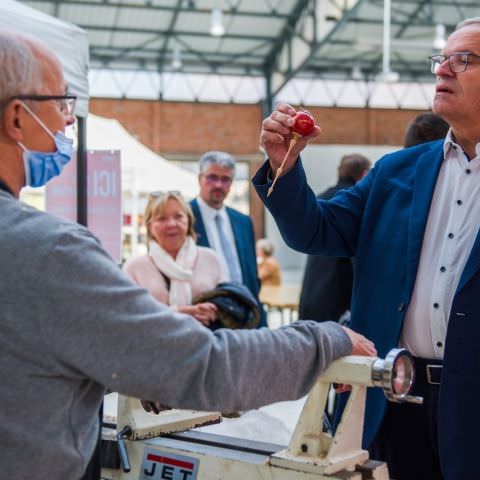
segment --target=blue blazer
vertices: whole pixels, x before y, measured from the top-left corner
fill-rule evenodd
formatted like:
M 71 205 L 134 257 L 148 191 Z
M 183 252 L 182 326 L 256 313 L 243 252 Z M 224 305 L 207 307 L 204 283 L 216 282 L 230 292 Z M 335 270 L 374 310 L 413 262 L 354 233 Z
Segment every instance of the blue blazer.
M 260 283 L 258 276 L 257 269 L 255 243 L 253 224 L 249 216 L 245 215 L 230 207 L 226 207 L 227 214 L 231 223 L 235 239 L 235 243 L 239 258 L 244 285 L 248 287 L 257 300 L 260 310 L 260 323 L 258 327 L 267 326 L 265 311 L 259 299 Z M 197 200 L 193 199 L 190 203 L 195 219 L 195 231 L 197 235 L 197 244 L 206 247 L 212 247 L 209 243 L 206 231 Z
M 341 191 L 331 200 L 317 200 L 314 193 L 307 185 L 305 173 L 300 161 L 277 183 L 274 193 L 267 200 L 266 193 L 270 183 L 267 178 L 268 164 L 264 164 L 253 179 L 255 187 L 275 219 L 286 243 L 294 249 L 311 254 L 355 257 L 355 275 L 352 299 L 352 327 L 374 341 L 380 356 L 384 356 L 391 348 L 397 346 L 405 314 L 414 286 L 427 219 L 436 181 L 443 157 L 443 141 L 434 141 L 387 155 L 378 162 L 367 177 L 350 189 Z M 480 258 L 480 236 L 479 232 L 456 290 L 449 318 L 439 399 L 438 431 L 441 465 L 446 480 L 473 480 L 478 478 L 477 458 L 479 453 L 480 409 L 478 405 L 480 393 Z M 378 429 L 384 413 L 386 400 L 381 390 L 376 388 L 368 391 L 365 422 L 364 447 L 369 445 Z M 473 222 L 480 224 L 480 218 L 471 218 Z

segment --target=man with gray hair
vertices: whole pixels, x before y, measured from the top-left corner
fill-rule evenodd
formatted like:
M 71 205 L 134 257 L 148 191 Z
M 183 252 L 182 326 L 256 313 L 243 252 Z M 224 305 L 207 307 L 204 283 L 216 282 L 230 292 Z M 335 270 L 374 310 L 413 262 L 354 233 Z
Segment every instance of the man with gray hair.
M 2 479 L 78 480 L 85 470 L 96 444 L 99 429 L 98 410 L 106 389 L 134 397 L 153 399 L 171 407 L 231 411 L 255 408 L 265 403 L 301 397 L 310 389 L 320 373 L 332 360 L 347 354 L 376 354 L 373 344 L 360 335 L 336 325 L 298 324 L 273 331 L 266 329 L 253 332 L 222 330 L 211 332 L 188 315 L 180 314 L 156 301 L 145 289 L 140 288 L 121 272 L 93 235 L 85 228 L 25 205 L 17 199 L 23 185 L 42 186 L 61 171 L 72 155 L 72 142 L 64 136 L 65 128 L 74 122 L 75 96 L 68 94 L 60 64 L 51 51 L 37 40 L 0 31 L 0 266 L 0 372 L 0 462 Z
M 253 224 L 250 217 L 230 207 L 224 206 L 224 201 L 230 190 L 234 177 L 236 163 L 234 157 L 223 151 L 209 151 L 202 156 L 199 161 L 199 180 L 200 190 L 199 197 L 191 201 L 191 205 L 195 218 L 195 227 L 198 245 L 213 248 L 219 256 L 225 279 L 243 284 L 249 289 L 256 299 L 260 310 L 260 320 L 259 327 L 267 326 L 265 310 L 259 299 L 260 282 L 258 277 Z
M 308 142 L 322 132 L 318 125 L 310 135 L 299 139 L 288 155 L 283 174 L 276 185 L 275 193 L 267 198 L 267 191 L 286 154 L 296 111 L 291 105 L 281 104 L 262 124 L 261 143 L 269 158 L 253 179 L 256 188 L 274 217 L 285 240 L 290 247 L 310 254 L 355 256 L 355 275 L 351 309 L 351 325 L 375 341 L 381 355 L 398 345 L 408 348 L 415 355 L 416 375 L 413 395 L 424 397 L 423 404 L 388 404 L 377 389 L 368 391 L 365 414 L 364 447 L 370 447 L 376 459 L 387 461 L 391 476 L 397 480 L 474 480 L 478 478 L 478 437 L 480 429 L 480 376 L 478 372 L 480 335 L 480 123 L 480 17 L 461 22 L 448 39 L 442 53 L 431 57 L 431 70 L 436 80 L 433 111 L 451 125 L 445 139 L 424 143 L 389 154 L 378 161 L 367 176 L 350 189 L 344 190 L 329 200 L 317 200 L 308 185 L 299 155 Z

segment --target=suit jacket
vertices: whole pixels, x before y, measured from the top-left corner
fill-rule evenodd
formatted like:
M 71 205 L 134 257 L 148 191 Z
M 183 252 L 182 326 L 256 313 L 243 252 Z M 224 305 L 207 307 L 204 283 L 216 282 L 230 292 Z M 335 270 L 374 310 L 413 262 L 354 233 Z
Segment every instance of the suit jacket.
M 398 344 L 405 313 L 410 300 L 417 272 L 425 228 L 436 181 L 443 157 L 443 141 L 436 141 L 403 150 L 386 156 L 377 163 L 368 176 L 351 188 L 340 193 L 330 201 L 318 200 L 307 184 L 301 161 L 277 183 L 275 193 L 267 199 L 266 192 L 270 183 L 267 176 L 268 164 L 264 165 L 253 179 L 257 190 L 272 213 L 286 241 L 292 248 L 312 254 L 355 256 L 355 275 L 352 299 L 352 327 L 373 340 L 381 357 Z M 438 427 L 441 466 L 446 480 L 472 480 L 477 477 L 478 435 L 480 428 L 480 410 L 477 405 L 480 392 L 480 375 L 478 369 L 480 362 L 480 234 L 478 234 L 456 290 L 449 317 L 439 398 Z M 369 389 L 367 399 L 364 438 L 364 446 L 369 445 L 378 429 L 384 412 L 386 400 L 380 389 Z
M 350 309 L 351 297 L 353 282 L 353 271 L 352 260 L 348 258 L 329 257 L 313 255 L 309 255 L 307 261 L 304 273 L 299 305 L 299 318 L 319 321 L 338 320 L 345 311 Z M 336 195 L 339 191 L 354 185 L 356 180 L 349 177 L 339 178 L 338 183 L 320 194 L 317 198 L 329 199 Z
M 226 207 L 227 214 L 231 223 L 235 239 L 235 243 L 239 258 L 243 280 L 243 284 L 246 285 L 255 297 L 259 305 L 261 316 L 259 327 L 267 326 L 265 310 L 259 299 L 260 283 L 258 277 L 257 270 L 255 244 L 255 240 L 252 221 L 248 216 L 243 214 L 232 208 Z M 195 219 L 195 229 L 197 236 L 197 244 L 201 246 L 210 247 L 206 231 L 197 200 L 193 199 L 190 203 Z

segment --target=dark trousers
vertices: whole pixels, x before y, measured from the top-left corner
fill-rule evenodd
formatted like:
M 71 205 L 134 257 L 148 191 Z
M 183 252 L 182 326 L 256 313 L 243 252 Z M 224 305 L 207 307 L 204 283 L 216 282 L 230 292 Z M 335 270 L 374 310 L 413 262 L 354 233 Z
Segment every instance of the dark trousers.
M 385 415 L 380 428 L 370 448 L 370 455 L 372 459 L 379 460 L 387 462 L 390 475 L 393 480 L 443 480 L 439 462 L 438 447 L 438 437 L 437 418 L 439 385 L 438 385 L 440 369 L 428 367 L 427 373 L 427 365 L 437 365 L 441 362 L 420 359 L 416 359 L 416 378 L 412 395 L 421 396 L 424 400 L 422 405 L 407 403 L 396 403 L 388 402 Z

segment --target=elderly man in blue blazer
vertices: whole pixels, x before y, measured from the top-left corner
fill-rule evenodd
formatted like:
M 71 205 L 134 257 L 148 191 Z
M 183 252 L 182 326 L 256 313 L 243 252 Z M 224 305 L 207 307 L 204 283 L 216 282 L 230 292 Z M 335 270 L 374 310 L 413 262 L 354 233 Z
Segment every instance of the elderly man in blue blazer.
M 270 159 L 253 178 L 256 188 L 274 217 L 286 242 L 293 248 L 311 254 L 355 257 L 355 276 L 352 303 L 352 327 L 374 341 L 381 356 L 397 345 L 407 347 L 416 357 L 417 376 L 413 393 L 424 397 L 424 405 L 387 403 L 380 389 L 370 389 L 367 401 L 364 442 L 378 458 L 388 461 L 391 477 L 397 480 L 477 480 L 480 423 L 480 244 L 480 17 L 462 22 L 450 36 L 441 55 L 431 56 L 432 72 L 437 76 L 433 110 L 452 126 L 444 141 L 435 141 L 387 155 L 378 161 L 368 176 L 351 188 L 340 192 L 331 200 L 317 200 L 309 187 L 298 155 L 310 139 L 320 134 L 319 126 L 307 137 L 300 139 L 287 159 L 285 172 L 268 198 L 266 193 L 286 153 L 295 111 L 290 105 L 280 105 L 263 123 L 261 142 Z
M 257 300 L 260 311 L 260 321 L 259 326 L 267 326 L 266 315 L 258 296 L 260 287 L 257 271 L 254 230 L 250 217 L 232 208 L 224 206 L 224 201 L 230 190 L 235 171 L 235 160 L 229 153 L 218 151 L 211 151 L 204 154 L 199 161 L 199 180 L 200 190 L 199 197 L 190 202 L 195 219 L 195 229 L 197 236 L 197 245 L 213 248 L 218 254 L 225 278 L 246 285 Z

